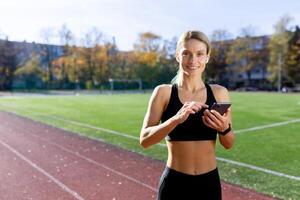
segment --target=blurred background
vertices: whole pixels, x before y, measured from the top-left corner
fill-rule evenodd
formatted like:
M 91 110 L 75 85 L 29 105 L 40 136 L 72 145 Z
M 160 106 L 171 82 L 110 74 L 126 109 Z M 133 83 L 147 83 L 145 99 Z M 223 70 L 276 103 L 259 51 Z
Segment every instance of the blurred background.
M 1 1 L 0 24 L 0 90 L 91 90 L 137 90 L 150 89 L 161 83 L 169 83 L 176 73 L 177 69 L 177 64 L 174 57 L 177 39 L 182 32 L 195 29 L 205 32 L 211 39 L 213 46 L 212 56 L 206 71 L 206 80 L 210 82 L 216 82 L 233 90 L 261 90 L 291 92 L 300 91 L 300 31 L 298 25 L 300 25 L 300 1 L 275 2 L 267 0 L 258 2 L 229 0 L 225 2 L 216 0 L 210 1 L 145 1 L 131 0 L 125 1 L 117 0 L 57 1 L 40 1 L 34 0 L 20 1 L 12 0 L 10 1 Z

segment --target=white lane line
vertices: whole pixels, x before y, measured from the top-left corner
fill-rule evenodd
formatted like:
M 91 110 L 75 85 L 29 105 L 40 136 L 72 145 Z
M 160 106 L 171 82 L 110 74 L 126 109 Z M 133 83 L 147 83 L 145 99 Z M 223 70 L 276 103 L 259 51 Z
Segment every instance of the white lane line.
M 217 160 L 225 162 L 243 167 L 248 168 L 270 174 L 281 177 L 283 177 L 294 180 L 299 181 L 300 181 L 300 177 L 290 175 L 263 168 L 259 167 L 253 165 L 240 162 L 223 158 L 219 157 L 217 157 Z M 41 137 L 35 134 L 31 134 L 33 135 L 48 143 L 58 147 L 68 152 L 78 156 L 90 162 L 100 166 L 106 169 L 108 168 L 108 170 L 112 170 L 112 169 L 106 166 L 88 158 L 78 153 L 76 153 L 62 146 L 52 142 L 49 140 Z M 131 178 L 130 180 L 134 179 L 133 181 L 144 186 L 157 192 L 157 189 L 154 188 L 146 184 L 135 179 L 130 177 Z M 119 171 L 112 171 L 115 173 Z M 126 176 L 125 178 L 129 177 L 126 175 L 125 175 Z
M 12 147 L 4 142 L 0 139 L 0 143 L 8 149 L 15 154 L 20 158 L 26 162 L 41 173 L 43 174 L 54 182 L 66 192 L 67 192 L 77 199 L 78 200 L 84 200 L 84 198 L 82 197 L 76 192 L 72 190 L 65 185 L 57 179 L 40 167 L 27 158 Z
M 62 121 L 79 126 L 104 132 L 109 133 L 123 137 L 136 140 L 139 141 L 140 139 L 141 138 L 137 137 L 124 133 L 109 129 L 105 128 L 97 127 L 95 126 L 82 123 L 71 120 L 66 119 L 61 117 L 53 116 L 49 116 L 49 115 L 36 112 L 27 110 L 28 109 L 21 108 L 17 108 L 17 110 L 22 110 L 28 113 L 34 114 L 36 115 L 43 116 L 47 118 L 51 118 L 57 120 Z M 160 143 L 156 144 L 156 145 L 165 147 L 167 145 Z M 7 111 L 15 114 L 17 115 L 19 114 L 13 111 Z M 26 117 L 27 118 L 31 120 L 33 120 L 32 118 Z M 11 108 L 16 109 L 15 107 L 11 107 Z M 6 106 L 4 107 L 8 107 L 10 106 Z
M 274 171 L 252 165 L 240 162 L 227 159 L 218 157 L 217 160 L 218 160 L 229 163 L 235 165 L 241 166 L 242 167 L 249 168 L 258 171 L 264 172 L 268 174 L 271 174 L 276 176 L 283 177 L 294 180 L 299 181 L 300 181 L 300 177 L 296 176 L 294 176 L 286 174 L 279 172 Z
M 218 160 L 236 165 L 252 169 L 274 175 L 283 177 L 290 178 L 288 177 L 293 177 L 292 180 L 296 180 L 300 179 L 300 177 L 288 175 L 283 173 L 270 170 L 258 167 L 257 166 L 244 163 L 236 161 L 223 158 L 219 157 L 217 157 L 217 161 Z M 49 116 L 42 114 L 38 113 L 36 114 L 42 115 L 46 117 L 53 118 L 58 120 L 65 121 L 70 123 L 74 121 L 64 119 L 59 117 L 55 117 Z M 288 122 L 293 123 L 300 122 L 300 119 L 296 119 L 288 121 L 284 122 L 280 122 L 284 124 L 281 125 L 286 125 L 287 123 Z M 119 131 L 119 136 L 122 136 L 128 138 L 129 135 L 125 133 L 120 133 Z M 76 122 L 77 126 L 86 125 L 79 122 Z M 263 126 L 266 128 L 273 127 L 275 127 L 270 124 L 265 126 Z M 159 146 L 166 147 L 166 144 L 158 144 Z M 263 129 L 262 126 L 257 126 L 261 129 Z M 240 130 L 238 130 L 233 132 L 237 133 L 235 132 L 240 131 L 242 130 Z M 22 109 L 26 112 L 28 110 Z M 139 138 L 135 137 L 137 141 Z M 247 130 L 249 131 L 253 131 L 252 128 L 251 130 Z M 289 122 L 291 121 L 297 121 L 295 122 Z M 90 126 L 91 129 L 92 128 L 94 126 Z M 279 124 L 280 123 L 276 123 L 274 124 Z M 253 129 L 255 128 L 254 126 Z M 246 129 L 241 129 L 244 130 Z M 133 137 L 135 136 L 130 136 Z M 28 119 L 30 119 L 29 117 Z M 276 125 L 278 126 L 280 125 Z M 267 126 L 269 127 L 265 127 Z M 98 128 L 97 126 L 96 128 Z M 244 132 L 246 132 L 245 130 Z M 282 176 L 281 175 L 282 173 Z
M 76 156 L 82 159 L 107 170 L 118 175 L 131 181 L 138 184 L 143 186 L 155 192 L 159 191 L 155 188 L 145 183 L 123 173 L 113 169 L 106 165 L 100 163 L 89 158 L 85 156 L 80 154 L 79 152 L 75 152 L 69 149 L 58 144 L 47 139 L 41 137 L 35 134 L 29 133 L 32 135 L 56 147 L 60 148 L 60 149 Z
M 139 141 L 139 138 L 128 134 L 126 133 L 120 132 L 105 128 L 98 127 L 91 125 L 86 124 L 71 120 L 63 118 L 64 117 L 51 116 L 44 114 L 32 111 L 28 111 L 27 109 L 21 108 L 23 109 L 18 108 L 17 109 L 32 113 L 37 115 L 44 116 L 48 118 L 50 118 L 62 121 L 79 126 L 96 130 L 105 132 L 124 137 L 132 139 Z M 242 133 L 254 131 L 264 129 L 280 126 L 282 126 L 293 123 L 297 123 L 300 122 L 300 118 L 296 118 L 288 121 L 286 121 L 275 123 L 259 126 L 248 128 L 246 129 L 234 130 L 234 133 L 238 135 L 242 134 Z M 164 147 L 167 145 L 160 143 L 159 143 L 157 145 Z M 11 107 L 14 109 L 15 109 L 15 107 Z M 18 113 L 12 112 L 16 114 Z
M 22 110 L 26 112 L 30 112 L 32 114 L 43 116 L 65 122 L 79 126 L 96 130 L 105 132 L 124 137 L 132 139 L 139 141 L 140 139 L 137 137 L 130 135 L 126 133 L 120 132 L 105 128 L 98 127 L 71 120 L 63 118 L 64 117 L 51 116 L 44 114 L 32 111 L 28 111 L 27 109 L 22 108 L 17 108 L 17 110 Z M 250 128 L 237 130 L 234 130 L 234 133 L 239 135 L 243 133 L 248 132 L 264 129 L 280 126 L 283 126 L 292 123 L 296 123 L 300 122 L 300 118 L 296 118 L 298 119 L 294 119 L 287 121 L 269 124 L 268 125 L 258 126 Z M 158 145 L 163 147 L 167 146 L 165 144 L 159 143 L 155 145 Z M 15 114 L 19 114 L 18 113 L 11 111 L 9 111 Z M 11 107 L 11 108 L 16 109 L 15 107 Z M 10 106 L 6 106 L 4 107 L 8 107 Z M 28 117 L 28 119 L 32 119 L 30 118 Z
M 254 131 L 262 129 L 270 128 L 279 126 L 283 126 L 291 123 L 296 123 L 300 122 L 300 118 L 296 119 L 294 119 L 287 121 L 281 122 L 265 125 L 253 127 L 252 128 L 242 129 L 234 131 L 235 134 L 239 134 L 247 132 Z
M 63 118 L 55 116 L 45 116 L 47 117 L 62 121 L 79 126 L 104 132 L 109 133 L 123 137 L 140 141 L 140 138 L 138 137 L 133 136 L 126 133 L 124 133 L 120 132 L 105 128 L 98 127 L 91 125 L 85 124 L 71 120 L 70 120 Z M 156 144 L 156 145 L 164 147 L 167 145 L 165 144 L 160 143 Z
M 62 121 L 67 122 L 71 124 L 77 125 L 83 127 L 92 129 L 105 132 L 120 136 L 136 140 L 140 141 L 139 140 L 139 138 L 134 136 L 131 136 L 131 135 L 116 131 L 109 129 L 98 127 L 86 124 L 85 124 L 71 120 L 70 120 L 63 118 L 55 116 L 47 116 L 47 117 Z
M 248 164 L 236 161 L 223 158 L 219 157 L 216 157 L 217 160 L 229 163 L 235 165 L 252 169 L 258 171 L 265 172 L 265 173 L 281 177 L 283 177 L 298 181 L 300 181 L 300 177 L 290 175 L 279 172 L 278 172 L 271 170 L 255 166 L 255 165 Z M 165 147 L 168 145 L 164 144 L 162 144 L 160 145 Z M 64 147 L 57 145 L 60 148 L 65 149 Z M 45 139 L 35 135 L 43 140 Z M 52 145 L 56 145 L 55 143 Z M 51 143 L 53 142 L 48 142 Z

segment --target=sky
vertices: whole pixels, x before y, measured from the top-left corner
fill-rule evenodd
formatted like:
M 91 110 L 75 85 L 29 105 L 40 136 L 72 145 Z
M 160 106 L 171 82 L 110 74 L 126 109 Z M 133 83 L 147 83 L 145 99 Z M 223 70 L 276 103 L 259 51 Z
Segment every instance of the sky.
M 82 38 L 85 33 L 95 27 L 102 32 L 108 40 L 114 37 L 117 45 L 120 50 L 131 50 L 140 33 L 150 31 L 160 36 L 164 39 L 170 40 L 174 37 L 179 37 L 180 34 L 188 30 L 200 30 L 210 36 L 214 30 L 221 29 L 225 29 L 234 37 L 239 36 L 241 28 L 249 26 L 253 28 L 255 35 L 268 35 L 274 32 L 274 24 L 284 15 L 288 15 L 293 18 L 290 26 L 300 25 L 300 0 L 287 0 L 283 1 L 273 0 L 262 0 L 258 1 L 252 0 L 0 0 L 0 38 L 5 38 L 7 35 L 9 40 L 45 43 L 45 41 L 41 35 L 41 30 L 53 30 L 53 36 L 50 41 L 52 43 L 59 43 L 58 31 L 64 23 L 72 32 L 78 41 Z

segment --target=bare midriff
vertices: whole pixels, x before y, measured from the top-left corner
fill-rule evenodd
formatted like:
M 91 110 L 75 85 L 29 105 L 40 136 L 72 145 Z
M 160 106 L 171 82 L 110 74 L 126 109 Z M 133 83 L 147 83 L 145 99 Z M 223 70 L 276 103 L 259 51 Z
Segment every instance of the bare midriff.
M 186 174 L 193 175 L 197 175 L 206 173 L 214 170 L 217 166 L 215 155 L 215 140 L 206 140 L 204 141 L 167 141 L 168 150 L 168 154 L 167 167 Z

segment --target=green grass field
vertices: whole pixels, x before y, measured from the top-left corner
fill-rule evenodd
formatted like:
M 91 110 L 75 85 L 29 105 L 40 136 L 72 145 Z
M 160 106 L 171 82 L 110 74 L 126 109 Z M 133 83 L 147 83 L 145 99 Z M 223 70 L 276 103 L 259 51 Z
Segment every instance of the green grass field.
M 225 181 L 237 184 L 282 199 L 300 199 L 300 104 L 300 94 L 251 93 L 236 93 L 232 92 L 231 97 L 233 105 L 233 128 L 237 131 L 235 147 L 228 151 L 217 145 L 217 155 L 219 159 L 218 163 L 221 177 Z M 14 112 L 27 117 L 95 138 L 99 138 L 105 141 L 142 154 L 165 161 L 167 154 L 165 147 L 157 145 L 145 150 L 140 147 L 138 140 L 140 130 L 150 94 L 115 94 L 113 95 L 85 96 L 51 96 L 29 97 L 12 97 L 0 98 L 0 110 Z M 270 127 L 253 131 L 239 132 L 239 130 L 288 121 L 298 119 L 297 122 Z M 97 129 L 97 127 L 108 129 L 132 136 L 130 138 L 110 132 L 106 130 Z M 222 158 L 239 162 L 236 164 L 221 160 Z M 252 166 L 242 166 L 247 164 Z M 291 177 L 284 176 L 289 174 Z M 271 170 L 271 172 L 262 170 Z M 283 176 L 277 173 L 283 173 Z

